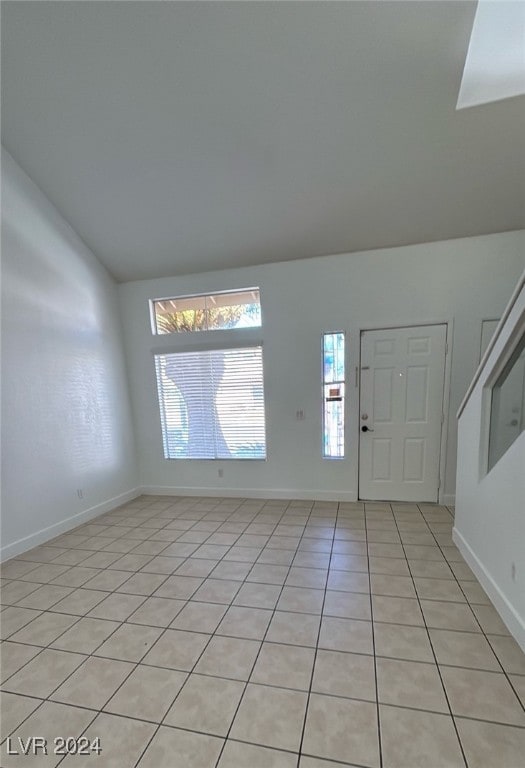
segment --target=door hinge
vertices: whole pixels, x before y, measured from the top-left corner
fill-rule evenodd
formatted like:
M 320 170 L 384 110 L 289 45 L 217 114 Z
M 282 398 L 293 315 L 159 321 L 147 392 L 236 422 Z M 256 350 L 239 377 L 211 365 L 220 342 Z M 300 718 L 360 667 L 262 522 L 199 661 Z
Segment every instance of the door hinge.
M 441 423 L 444 424 L 445 422 L 445 415 L 446 414 L 442 413 Z

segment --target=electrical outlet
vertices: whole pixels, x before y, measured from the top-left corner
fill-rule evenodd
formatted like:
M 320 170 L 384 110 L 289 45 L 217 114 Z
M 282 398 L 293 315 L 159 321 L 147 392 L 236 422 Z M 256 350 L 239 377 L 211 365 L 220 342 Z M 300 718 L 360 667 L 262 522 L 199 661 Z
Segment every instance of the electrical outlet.
M 83 499 L 83 490 L 81 489 L 77 489 L 77 495 L 79 499 Z
M 305 414 L 303 409 L 300 409 L 296 411 L 296 420 L 300 421 L 305 419 Z

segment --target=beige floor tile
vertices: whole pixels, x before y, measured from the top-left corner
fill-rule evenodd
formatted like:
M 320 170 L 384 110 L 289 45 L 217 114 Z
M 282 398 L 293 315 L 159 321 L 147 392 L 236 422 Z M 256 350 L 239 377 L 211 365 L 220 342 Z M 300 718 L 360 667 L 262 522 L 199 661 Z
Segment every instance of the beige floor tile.
M 314 662 L 314 649 L 289 645 L 283 645 L 265 642 L 262 646 L 249 682 L 277 686 L 299 690 L 309 690 Z
M 445 665 L 496 671 L 500 671 L 500 666 L 487 640 L 482 635 L 478 634 L 444 630 L 430 629 L 429 633 L 438 663 Z
M 361 619 L 371 621 L 370 595 L 366 594 L 360 594 L 352 592 L 342 592 L 327 590 L 323 607 L 323 615 L 345 618 Z
M 304 568 L 294 566 L 290 568 L 287 576 L 285 582 L 287 586 L 302 587 L 320 589 L 324 589 L 326 585 L 328 572 L 326 569 Z
M 343 763 L 339 761 L 336 762 L 319 758 L 306 756 L 300 756 L 299 764 L 299 768 L 356 768 L 347 763 Z
M 371 582 L 371 590 L 373 595 L 379 595 L 396 597 L 415 598 L 416 595 L 411 577 L 374 574 L 371 574 L 370 578 Z
M 312 688 L 314 692 L 365 700 L 375 701 L 376 697 L 374 661 L 372 656 L 334 651 L 318 650 L 316 658 Z
M 29 737 L 39 736 L 47 740 L 48 752 L 45 756 L 40 751 L 37 757 L 30 752 L 27 756 L 20 754 L 7 756 L 6 751 L 6 746 L 2 744 L 2 768 L 37 768 L 51 768 L 56 765 L 62 760 L 62 756 L 54 754 L 54 739 L 58 736 L 78 738 L 95 715 L 93 711 L 52 702 L 46 701 L 12 733 L 12 741 L 17 745 L 19 738 L 26 742 Z
M 404 548 L 406 557 L 409 561 L 413 560 L 436 561 L 440 561 L 445 562 L 445 558 L 440 548 L 436 546 L 412 545 L 407 544 Z
M 225 740 L 215 737 L 169 727 L 162 726 L 156 734 L 136 768 L 214 768 Z
M 40 699 L 32 698 L 4 692 L 0 692 L 0 710 L 1 714 L 0 729 L 0 740 L 2 740 L 12 732 L 16 728 L 42 703 Z
M 176 599 L 187 600 L 191 598 L 204 581 L 203 578 L 184 576 L 180 576 L 176 574 L 169 577 L 155 592 L 155 597 L 160 597 Z
M 376 704 L 372 703 L 339 698 L 313 693 L 310 698 L 302 750 L 305 754 L 329 759 L 354 762 L 358 764 L 374 767 L 379 766 L 379 747 Z
M 183 671 L 191 671 L 196 662 L 210 639 L 210 635 L 192 632 L 168 629 L 164 633 L 143 659 L 141 663 Z
M 232 738 L 285 750 L 298 751 L 300 743 L 307 700 L 307 694 L 300 692 L 252 684 L 248 684 L 247 688 L 234 721 L 230 734 Z
M 310 613 L 317 614 L 321 614 L 324 596 L 324 591 L 315 589 L 296 587 L 284 587 L 277 604 L 278 610 L 285 611 Z
M 374 622 L 375 652 L 379 656 L 408 660 L 412 661 L 433 662 L 434 660 L 426 629 L 417 627 L 382 623 Z
M 449 667 L 441 667 L 441 672 L 453 714 L 463 716 L 525 727 L 525 714 L 516 695 L 504 674 L 467 669 L 461 669 Z
M 350 571 L 343 571 L 330 569 L 327 585 L 328 590 L 334 590 L 355 593 L 362 593 L 368 595 L 370 592 L 369 574 Z
M 456 582 L 448 579 L 442 579 L 415 577 L 414 582 L 419 599 L 459 602 L 459 603 L 466 602 L 464 595 Z
M 28 608 L 42 610 L 47 610 L 71 593 L 74 590 L 71 588 L 47 584 L 40 587 L 25 597 L 18 601 L 17 606 L 23 608 Z
M 368 546 L 368 554 L 372 557 L 387 557 L 404 559 L 405 555 L 403 548 L 400 544 L 378 543 L 370 543 Z M 355 552 L 355 554 L 366 554 L 362 552 Z
M 477 581 L 477 580 L 474 574 L 467 564 L 463 562 L 451 562 L 451 568 L 455 576 L 458 580 L 471 581 Z
M 108 595 L 97 605 L 89 612 L 89 617 L 122 621 L 126 620 L 146 599 L 142 596 L 129 595 L 114 593 Z
M 251 570 L 253 564 L 242 562 L 222 561 L 216 564 L 212 572 L 212 577 L 215 579 L 224 579 L 238 581 L 243 581 Z M 191 560 L 186 562 L 209 562 L 207 561 Z
M 246 579 L 247 582 L 253 582 L 279 585 L 283 585 L 288 574 L 289 569 L 286 565 L 263 564 L 256 564 L 252 568 Z
M 70 755 L 66 757 L 62 764 L 65 768 L 93 768 L 98 765 L 101 757 L 103 761 L 103 768 L 134 768 L 138 757 L 154 733 L 157 726 L 153 724 L 113 715 L 102 713 L 96 717 L 84 734 L 91 741 L 99 736 L 102 752 L 100 758 L 93 754 L 83 756 L 77 755 Z M 163 768 L 160 762 L 156 768 Z
M 0 669 L 1 673 L 0 678 L 2 683 L 21 668 L 31 659 L 41 652 L 41 648 L 7 641 L 0 646 Z
M 446 713 L 449 712 L 437 666 L 433 664 L 393 659 L 377 658 L 377 680 L 379 701 L 383 704 L 387 704 Z
M 74 587 L 80 587 L 97 575 L 98 570 L 92 568 L 81 566 L 77 566 L 69 569 L 60 575 L 52 579 L 52 584 Z
M 248 680 L 261 644 L 257 641 L 227 637 L 213 636 L 195 667 L 195 672 L 244 681 Z
M 510 632 L 493 606 L 477 605 L 472 605 L 472 609 L 483 631 L 487 634 L 495 635 L 510 636 Z
M 492 605 L 489 598 L 479 583 L 470 581 L 461 580 L 459 583 L 462 591 L 466 597 L 467 601 L 472 605 Z
M 128 617 L 127 622 L 135 624 L 140 624 L 159 627 L 168 627 L 174 619 L 186 604 L 185 600 L 172 599 L 157 597 L 149 597 Z
M 107 567 L 111 569 L 124 570 L 132 572 L 138 571 L 153 558 L 149 555 L 124 554 L 125 555 L 116 560 Z
M 293 567 L 302 567 L 322 569 L 327 569 L 329 566 L 331 557 L 329 553 L 309 552 L 302 551 L 296 553 L 293 562 Z
M 314 647 L 316 646 L 319 632 L 320 622 L 320 616 L 309 614 L 301 614 L 277 611 L 272 616 L 266 639 L 267 641 Z
M 112 713 L 160 723 L 186 680 L 187 674 L 183 672 L 158 668 L 139 664 L 105 706 L 105 710 Z
M 400 576 L 410 576 L 410 572 L 406 560 L 399 558 L 370 557 L 369 565 L 371 574 L 395 575 Z
M 232 601 L 240 588 L 242 582 L 231 580 L 210 578 L 205 580 L 201 587 L 193 595 L 192 600 L 224 604 L 229 605 Z
M 231 606 L 228 609 L 217 630 L 217 634 L 247 639 L 262 640 L 264 637 L 273 614 L 273 612 L 267 609 L 251 608 L 239 606 Z
M 135 625 L 124 623 L 93 653 L 97 656 L 132 662 L 139 662 L 152 647 L 162 633 L 162 628 L 156 627 Z
M 133 664 L 125 662 L 93 657 L 89 657 L 52 695 L 52 699 L 60 702 L 88 708 L 101 709 L 104 705 L 133 669 Z
M 418 600 L 414 599 L 373 595 L 372 600 L 373 616 L 374 620 L 385 623 L 404 624 L 414 626 L 424 626 L 424 620 L 420 609 Z
M 0 565 L 0 574 L 2 578 L 11 579 L 19 579 L 33 571 L 35 571 L 39 566 L 35 563 L 12 559 Z
M 30 570 L 30 574 L 25 574 L 18 577 L 22 580 L 26 580 L 30 582 L 39 582 L 43 584 L 50 582 L 55 578 L 71 570 L 71 567 L 61 564 L 48 563 L 50 564 L 41 565 Z
M 478 633 L 481 631 L 477 620 L 469 604 L 447 602 L 430 600 L 421 600 L 421 606 L 428 628 L 447 629 Z
M 107 620 L 95 619 L 84 617 L 79 620 L 69 629 L 52 643 L 51 647 L 61 650 L 70 651 L 87 654 L 93 653 L 98 647 L 102 643 L 110 636 L 119 625 L 119 623 Z
M 220 678 L 200 675 L 194 673 L 190 676 L 165 718 L 166 724 L 200 732 L 220 736 L 226 737 L 245 687 L 244 683 Z
M 330 563 L 330 568 L 332 572 L 335 570 L 351 571 L 364 573 L 368 573 L 368 557 L 364 556 L 341 555 L 333 554 Z
M 330 650 L 348 651 L 348 652 L 369 654 L 373 654 L 372 631 L 372 623 L 367 621 L 330 617 L 322 617 L 319 641 L 319 648 Z
M 85 588 L 80 588 L 75 590 L 64 599 L 53 606 L 53 611 L 70 614 L 78 616 L 83 616 L 108 597 L 107 592 Z M 115 616 L 109 616 L 110 619 L 115 619 Z
M 172 622 L 170 626 L 171 628 L 204 633 L 214 633 L 227 610 L 227 605 L 188 601 Z
M 456 723 L 467 760 L 469 766 L 473 768 L 518 768 L 523 765 L 523 757 L 525 753 L 525 729 L 510 726 L 495 724 L 460 718 L 456 718 Z
M 518 696 L 521 701 L 523 707 L 525 708 L 525 675 L 509 675 L 510 682 L 511 682 Z
M 239 605 L 247 607 L 274 609 L 281 593 L 282 588 L 278 585 L 269 585 L 250 583 L 246 583 L 242 585 L 233 602 L 235 605 Z
M 186 558 L 160 555 L 155 557 L 140 569 L 140 572 L 146 572 L 169 575 L 174 573 L 181 564 L 185 562 Z
M 177 576 L 187 576 L 201 578 L 206 578 L 216 567 L 219 561 L 214 559 L 210 560 L 202 559 L 190 558 L 186 560 L 177 568 L 176 573 Z
M 77 621 L 77 617 L 64 614 L 57 614 L 46 611 L 39 616 L 27 625 L 11 636 L 11 641 L 41 646 L 46 646 L 51 643 L 60 635 L 68 629 Z
M 464 762 L 452 719 L 449 715 L 432 713 L 396 707 L 380 705 L 380 718 L 383 764 L 384 768 L 421 768 L 428 765 L 434 768 L 464 768 Z
M 419 577 L 445 579 L 454 580 L 455 578 L 450 566 L 444 561 L 425 560 L 415 559 L 410 559 L 408 562 L 410 567 L 410 571 L 413 577 Z
M 155 590 L 158 589 L 165 579 L 165 575 L 161 574 L 155 574 L 143 572 L 139 572 L 134 574 L 126 581 L 118 587 L 117 592 L 131 594 L 148 596 L 152 595 Z
M 46 649 L 30 661 L 4 684 L 4 688 L 11 692 L 44 698 L 48 696 L 87 658 L 83 655 Z
M 13 605 L 41 587 L 40 583 L 25 581 L 11 581 L 13 582 L 2 583 L 0 590 L 0 601 L 2 605 Z
M 231 561 L 254 564 L 263 550 L 259 547 L 234 546 L 224 555 L 224 561 Z
M 291 753 L 259 746 L 228 740 L 220 759 L 217 768 L 261 768 L 296 768 L 297 764 L 297 755 Z
M 82 561 L 82 566 L 87 567 L 105 569 L 119 558 L 119 555 L 115 553 L 105 552 L 96 552 L 90 555 Z

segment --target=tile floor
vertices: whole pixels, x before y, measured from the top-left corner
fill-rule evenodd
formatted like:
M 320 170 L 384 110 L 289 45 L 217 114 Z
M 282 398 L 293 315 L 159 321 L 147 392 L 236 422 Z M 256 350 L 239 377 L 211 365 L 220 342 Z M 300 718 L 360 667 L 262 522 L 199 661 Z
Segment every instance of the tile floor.
M 142 497 L 1 566 L 2 767 L 49 766 L 120 768 L 328 768 L 351 766 L 380 768 L 521 768 L 525 763 L 525 659 L 451 540 L 452 515 L 446 507 L 397 503 L 351 503 L 163 497 Z M 99 737 L 102 755 L 53 755 L 54 737 Z M 48 738 L 48 754 L 37 757 L 11 754 L 31 735 Z

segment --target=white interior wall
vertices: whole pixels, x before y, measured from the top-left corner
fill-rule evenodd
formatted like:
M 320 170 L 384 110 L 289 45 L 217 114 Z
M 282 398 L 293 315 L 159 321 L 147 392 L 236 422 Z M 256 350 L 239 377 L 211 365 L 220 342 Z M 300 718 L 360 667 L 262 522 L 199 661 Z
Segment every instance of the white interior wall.
M 153 492 L 240 495 L 265 495 L 357 499 L 358 390 L 354 386 L 354 370 L 359 358 L 359 333 L 364 328 L 437 322 L 449 323 L 450 397 L 446 429 L 447 450 L 442 499 L 446 504 L 454 501 L 456 465 L 456 411 L 478 364 L 482 319 L 499 316 L 525 263 L 525 231 L 501 234 L 213 272 L 179 277 L 133 282 L 118 286 L 119 290 L 138 451 L 140 485 Z M 155 298 L 260 286 L 263 317 L 263 328 L 244 332 L 246 337 L 263 341 L 264 355 L 268 461 L 166 461 L 163 456 L 152 350 L 174 351 L 185 344 L 203 343 L 210 339 L 227 346 L 231 331 L 200 333 L 189 338 L 152 336 L 148 302 Z M 321 459 L 321 365 L 320 348 L 322 332 L 345 330 L 348 336 L 347 454 L 342 462 Z M 302 422 L 294 418 L 299 408 L 306 414 Z M 222 479 L 218 477 L 218 469 L 225 471 Z
M 25 550 L 133 496 L 136 476 L 136 460 L 115 282 L 40 191 L 4 150 L 2 152 L 2 560 Z
M 516 337 L 517 327 L 521 325 L 521 333 L 525 332 L 525 275 L 520 293 L 516 295 L 514 304 L 504 325 L 500 328 L 493 347 L 488 356 L 459 417 L 457 492 L 456 516 L 453 538 L 510 630 L 525 651 L 525 444 L 525 431 L 520 435 L 487 474 L 486 469 L 489 406 L 490 402 L 489 388 L 501 369 L 500 361 L 507 355 L 509 341 Z

